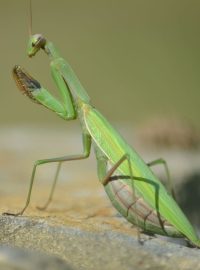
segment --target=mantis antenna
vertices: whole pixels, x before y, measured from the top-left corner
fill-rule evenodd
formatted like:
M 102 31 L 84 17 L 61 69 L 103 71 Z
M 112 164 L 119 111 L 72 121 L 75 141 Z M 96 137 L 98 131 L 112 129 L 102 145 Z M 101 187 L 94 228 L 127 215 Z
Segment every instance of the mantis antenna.
M 32 36 L 32 1 L 30 0 L 29 3 L 29 19 L 28 17 L 29 23 L 29 36 Z

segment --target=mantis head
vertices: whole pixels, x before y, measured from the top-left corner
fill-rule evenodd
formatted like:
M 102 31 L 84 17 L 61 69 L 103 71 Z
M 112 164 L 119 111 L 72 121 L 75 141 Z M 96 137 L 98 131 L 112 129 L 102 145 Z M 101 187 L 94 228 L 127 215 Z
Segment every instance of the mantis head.
M 37 34 L 30 36 L 30 38 L 28 42 L 28 46 L 27 51 L 29 57 L 35 56 L 35 55 L 40 49 L 44 49 L 45 51 L 46 39 L 40 34 Z

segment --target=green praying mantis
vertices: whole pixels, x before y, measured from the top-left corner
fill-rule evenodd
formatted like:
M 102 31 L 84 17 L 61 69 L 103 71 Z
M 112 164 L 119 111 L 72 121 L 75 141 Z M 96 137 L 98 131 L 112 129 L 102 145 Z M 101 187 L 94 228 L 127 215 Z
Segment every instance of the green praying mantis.
M 36 161 L 33 167 L 29 189 L 26 202 L 24 208 L 19 212 L 12 215 L 22 215 L 28 206 L 30 201 L 36 170 L 39 165 L 53 162 L 57 162 L 58 166 L 49 198 L 47 202 L 42 209 L 46 208 L 52 198 L 61 165 L 64 161 L 74 161 L 88 158 L 91 150 L 91 145 L 93 145 L 97 162 L 97 167 L 98 177 L 104 188 L 112 204 L 118 211 L 123 216 L 131 223 L 146 233 L 185 238 L 196 247 L 200 247 L 200 240 L 197 235 L 192 226 L 178 205 L 173 197 L 173 193 L 169 194 L 163 185 L 149 167 L 161 163 L 165 166 L 165 168 L 169 179 L 169 174 L 166 162 L 161 159 L 146 164 L 138 154 L 122 137 L 103 116 L 103 115 L 90 104 L 90 98 L 70 66 L 60 55 L 53 43 L 40 34 L 30 35 L 28 46 L 28 56 L 33 57 L 41 50 L 45 52 L 49 58 L 51 73 L 60 95 L 60 101 L 56 98 L 37 81 L 19 66 L 15 66 L 13 70 L 14 78 L 20 90 L 33 101 L 44 106 L 54 112 L 60 117 L 65 120 L 73 120 L 78 118 L 82 128 L 82 139 L 83 151 L 79 154 L 40 160 Z

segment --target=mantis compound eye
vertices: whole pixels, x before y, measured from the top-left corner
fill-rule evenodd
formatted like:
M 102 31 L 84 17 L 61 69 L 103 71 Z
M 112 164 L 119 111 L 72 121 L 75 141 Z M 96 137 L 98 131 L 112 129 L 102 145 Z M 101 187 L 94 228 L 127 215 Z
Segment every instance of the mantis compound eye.
M 46 42 L 46 38 L 45 38 L 40 34 L 36 34 L 32 36 L 31 36 L 28 42 L 27 53 L 29 57 L 35 56 L 36 54 L 40 49 L 44 49 L 45 51 L 45 47 L 47 40 Z
M 37 34 L 33 37 L 36 39 L 32 42 L 32 46 L 38 48 L 39 49 L 40 48 L 44 49 L 44 47 L 46 43 L 46 39 L 40 34 Z

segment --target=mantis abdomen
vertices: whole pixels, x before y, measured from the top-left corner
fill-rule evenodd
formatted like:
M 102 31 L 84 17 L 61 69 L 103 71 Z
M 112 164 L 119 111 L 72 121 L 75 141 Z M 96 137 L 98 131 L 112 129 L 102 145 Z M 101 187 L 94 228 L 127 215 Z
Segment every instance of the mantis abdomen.
M 141 196 L 138 195 L 134 198 L 132 187 L 125 182 L 130 180 L 124 180 L 122 175 L 120 175 L 115 177 L 105 186 L 105 190 L 111 201 L 113 205 L 127 220 L 133 224 L 138 225 L 137 223 L 139 222 L 139 227 L 146 232 L 164 235 L 175 237 L 183 237 L 183 234 L 178 231 L 178 230 L 159 214 L 156 210 L 151 208 L 144 200 Z

